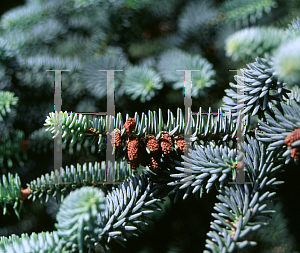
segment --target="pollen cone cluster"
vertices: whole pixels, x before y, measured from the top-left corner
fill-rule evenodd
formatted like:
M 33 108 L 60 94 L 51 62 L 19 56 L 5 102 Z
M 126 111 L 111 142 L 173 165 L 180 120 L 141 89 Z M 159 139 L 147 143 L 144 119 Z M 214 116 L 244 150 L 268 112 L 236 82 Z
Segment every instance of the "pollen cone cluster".
M 158 155 L 154 155 L 150 157 L 150 162 L 149 166 L 151 170 L 155 172 L 156 171 L 158 170 L 159 166 L 159 161 L 160 159 Z
M 146 144 L 148 148 L 149 148 L 151 152 L 155 152 L 159 151 L 159 143 L 156 139 L 154 135 L 147 135 L 146 140 Z
M 300 147 L 296 147 L 292 149 L 291 153 L 291 157 L 295 159 L 300 159 Z
M 170 137 L 168 132 L 167 131 L 163 131 L 162 134 L 160 141 L 160 143 L 162 150 L 165 155 L 168 154 L 170 154 L 172 150 L 173 145 L 172 138 Z
M 146 140 L 146 144 L 150 151 L 151 151 L 151 155 L 149 159 L 149 166 L 152 171 L 157 171 L 158 167 L 159 167 L 160 153 L 160 147 L 159 143 L 156 139 L 154 135 L 147 135 Z
M 286 145 L 291 146 L 296 141 L 300 139 L 300 128 L 295 130 L 285 138 L 285 141 Z M 291 155 L 292 158 L 296 159 L 300 159 L 300 146 L 292 148 Z
M 167 131 L 162 131 L 161 136 L 158 141 L 155 136 L 151 134 L 145 135 L 147 137 L 139 136 L 131 132 L 135 129 L 136 123 L 135 118 L 128 118 L 123 126 L 126 129 L 124 134 L 121 137 L 121 130 L 117 129 L 110 133 L 112 137 L 111 144 L 117 149 L 122 147 L 122 139 L 125 140 L 127 152 L 127 161 L 130 165 L 131 169 L 136 170 L 140 164 L 145 167 L 147 166 L 154 172 L 158 170 L 160 161 L 162 154 L 169 155 L 173 149 L 173 140 Z M 178 153 L 183 154 L 187 149 L 187 145 L 182 134 L 173 138 L 178 147 Z
M 175 143 L 178 147 L 178 153 L 183 154 L 184 154 L 185 151 L 187 151 L 188 147 L 187 143 L 186 143 L 182 134 L 178 135 L 180 136 L 176 136 L 175 139 L 174 137 Z
M 126 128 L 126 133 L 129 134 L 135 129 L 136 123 L 135 119 L 133 118 L 129 118 L 129 120 L 128 118 L 123 126 L 123 128 Z
M 135 139 L 127 142 L 128 157 L 128 161 L 127 161 L 130 165 L 131 169 L 137 170 L 135 169 L 139 166 L 140 160 L 140 158 L 138 154 L 139 148 L 139 144 L 137 139 Z
M 110 133 L 112 138 L 111 141 L 111 143 L 114 148 L 114 145 L 116 149 L 117 149 L 121 147 L 121 131 L 119 129 L 115 129 L 112 133 Z

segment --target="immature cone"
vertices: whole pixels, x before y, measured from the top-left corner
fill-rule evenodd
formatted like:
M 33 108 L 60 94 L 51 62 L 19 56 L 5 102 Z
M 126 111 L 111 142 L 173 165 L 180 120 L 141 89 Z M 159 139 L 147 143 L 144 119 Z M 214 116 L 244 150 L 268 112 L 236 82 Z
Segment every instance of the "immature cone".
M 184 154 L 185 151 L 187 151 L 188 147 L 187 143 L 186 143 L 182 134 L 178 136 L 177 136 L 174 138 L 175 140 L 176 145 L 178 146 L 178 150 L 180 154 Z
M 127 142 L 127 143 L 128 161 L 127 161 L 130 165 L 131 169 L 135 169 L 134 170 L 139 166 L 140 160 L 138 156 L 139 146 L 138 140 L 131 140 Z
M 126 128 L 126 133 L 128 134 L 132 132 L 135 128 L 136 124 L 136 122 L 134 118 L 128 118 L 123 126 L 123 128 Z
M 162 134 L 160 141 L 160 143 L 162 150 L 164 154 L 169 154 L 172 150 L 173 145 L 172 138 L 170 137 L 168 132 L 167 131 L 163 131 Z
M 21 193 L 20 202 L 24 203 L 22 202 L 26 199 L 28 199 L 26 198 L 30 195 L 31 191 L 30 187 L 25 188 L 25 189 L 21 187 Z
M 300 128 L 295 130 L 285 138 L 285 141 L 286 145 L 290 146 L 296 141 L 300 139 Z M 291 151 L 291 157 L 295 159 L 300 159 L 300 146 L 298 147 L 294 147 Z
M 162 153 L 158 152 L 160 147 L 159 144 L 159 143 L 154 135 L 147 135 L 146 138 L 146 145 L 150 150 L 151 152 L 148 164 L 147 164 L 152 171 L 156 172 L 159 166 L 159 161 Z
M 147 135 L 146 138 L 146 144 L 148 148 L 149 148 L 151 152 L 155 152 L 159 151 L 159 143 L 156 139 L 154 135 Z
M 293 142 L 294 142 L 300 139 L 300 128 L 295 130 L 285 138 L 285 141 L 286 145 L 291 146 Z
M 112 138 L 111 141 L 112 146 L 114 146 L 114 144 L 116 149 L 117 149 L 121 147 L 121 131 L 119 129 L 115 129 L 112 133 L 110 133 Z
M 154 156 L 153 156 L 151 157 L 150 158 L 150 162 L 149 166 L 152 171 L 156 172 L 158 170 L 159 166 L 159 158 L 158 158 Z
M 237 169 L 239 169 L 243 168 L 244 164 L 242 161 L 238 161 L 237 163 L 237 167 L 236 165 Z
M 300 159 L 300 147 L 296 147 L 292 149 L 291 153 L 291 157 L 295 159 Z

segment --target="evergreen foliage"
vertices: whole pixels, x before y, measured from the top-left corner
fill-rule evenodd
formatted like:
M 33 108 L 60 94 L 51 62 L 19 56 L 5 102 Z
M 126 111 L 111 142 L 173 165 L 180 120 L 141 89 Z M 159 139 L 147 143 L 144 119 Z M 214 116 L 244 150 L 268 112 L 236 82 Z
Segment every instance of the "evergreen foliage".
M 299 85 L 300 81 L 299 56 L 299 48 L 300 42 L 299 38 L 281 46 L 278 50 L 274 58 L 274 68 L 276 72 L 280 79 L 287 83 L 291 85 L 295 85 L 295 84 Z
M 25 4 L 5 12 L 1 18 L 0 47 L 0 164 L 2 180 L 0 184 L 0 202 L 2 209 L 0 236 L 0 252 L 78 252 L 82 253 L 147 252 L 296 252 L 298 246 L 289 230 L 291 226 L 283 218 L 285 213 L 278 204 L 285 198 L 275 197 L 284 182 L 279 174 L 299 168 L 300 150 L 300 17 L 300 4 L 295 0 L 243 0 L 155 1 L 117 0 L 28 0 Z M 212 216 L 201 219 L 211 221 L 205 229 L 206 237 L 198 236 L 187 247 L 182 236 L 191 227 L 187 224 L 173 223 L 172 232 L 181 226 L 188 229 L 177 238 L 169 239 L 160 231 L 158 236 L 151 237 L 156 225 L 163 222 L 179 203 L 194 202 L 193 193 L 204 210 L 196 210 L 191 223 L 195 223 L 209 206 L 205 197 L 216 197 L 216 202 L 209 212 Z M 97 112 L 107 112 L 107 72 L 98 70 L 123 70 L 114 72 L 115 104 L 116 115 L 96 116 Z M 62 74 L 62 111 L 53 111 L 53 73 L 46 70 L 71 70 Z M 61 129 L 62 137 L 63 166 L 55 172 L 53 164 L 54 140 Z M 183 72 L 175 70 L 201 70 L 192 72 L 192 90 L 193 106 L 185 111 L 186 79 Z M 31 220 L 33 205 L 39 205 L 43 224 L 21 228 L 22 221 Z M 105 153 L 110 150 L 115 154 L 113 184 L 109 179 Z M 234 75 L 235 84 L 231 82 L 229 69 L 241 69 L 242 76 Z M 235 183 L 244 172 L 245 184 Z M 148 250 L 145 245 L 149 237 L 154 241 Z M 276 229 L 281 239 L 273 242 L 271 237 L 276 235 Z M 114 126 L 114 132 L 106 131 L 109 124 Z M 299 220 L 296 214 L 288 220 Z M 61 180 L 56 182 L 58 171 Z M 160 237 L 164 245 L 158 244 Z
M 11 107 L 9 106 L 13 106 L 16 105 L 18 101 L 18 97 L 14 97 L 14 95 L 12 92 L 6 91 L 7 92 L 1 91 L 0 94 L 0 121 L 1 121 L 5 120 L 2 118 L 5 117 L 7 113 L 10 113 L 11 111 Z
M 250 24 L 255 24 L 256 20 L 262 18 L 264 13 L 270 13 L 270 12 L 272 8 L 276 8 L 278 6 L 276 1 L 272 0 L 266 0 L 262 1 L 254 0 L 249 1 L 245 0 L 241 1 L 235 0 L 231 0 L 223 3 L 221 7 L 222 12 L 224 12 L 226 19 L 227 17 L 228 22 L 234 22 L 236 26 L 237 27 L 241 27 L 248 26 L 250 22 Z
M 91 247 L 94 241 L 98 234 L 101 234 L 103 227 L 101 229 L 102 221 L 100 214 L 104 211 L 107 204 L 104 193 L 100 190 L 95 188 L 86 187 L 82 187 L 81 189 L 70 193 L 62 204 L 60 209 L 57 215 L 57 222 L 56 227 L 58 231 L 58 235 L 62 238 L 61 243 L 64 241 L 68 241 L 68 244 L 74 248 L 78 247 L 80 252 L 83 252 L 83 245 Z
M 133 67 L 128 69 L 122 82 L 122 89 L 126 95 L 131 95 L 131 99 L 134 100 L 140 97 L 140 101 L 143 102 L 151 100 L 151 98 L 155 96 L 155 92 L 156 90 L 160 90 L 163 86 L 161 82 L 161 78 L 155 70 L 150 68 L 137 67 Z M 136 91 L 139 90 L 143 90 L 142 93 Z
M 166 82 L 171 82 L 173 89 L 179 89 L 184 87 L 184 83 L 182 80 L 182 74 L 179 70 L 176 74 L 170 74 L 175 70 L 186 69 L 197 70 L 201 70 L 198 72 L 193 72 L 193 86 L 192 88 L 194 97 L 197 98 L 205 95 L 204 88 L 209 87 L 216 83 L 214 79 L 215 75 L 215 71 L 212 69 L 212 65 L 207 60 L 202 58 L 198 55 L 193 56 L 183 52 L 179 50 L 172 50 L 161 55 L 158 64 L 158 70 Z M 182 67 L 185 66 L 185 68 Z
M 268 57 L 278 46 L 286 41 L 288 37 L 286 35 L 284 30 L 276 28 L 268 27 L 253 27 L 251 28 L 246 28 L 239 31 L 228 37 L 226 43 L 226 54 L 234 60 L 241 60 L 247 62 L 254 60 L 255 57 Z

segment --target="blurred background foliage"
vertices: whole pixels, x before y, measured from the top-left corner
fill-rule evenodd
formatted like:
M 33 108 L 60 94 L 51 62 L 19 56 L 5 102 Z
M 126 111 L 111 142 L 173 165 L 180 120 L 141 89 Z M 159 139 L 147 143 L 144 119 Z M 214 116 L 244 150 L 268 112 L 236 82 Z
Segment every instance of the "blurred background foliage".
M 115 74 L 115 103 L 116 113 L 121 112 L 124 118 L 127 112 L 131 118 L 135 112 L 141 113 L 162 108 L 164 118 L 169 108 L 174 114 L 179 106 L 184 111 L 184 73 L 175 69 L 201 69 L 192 73 L 192 110 L 197 112 L 200 106 L 205 113 L 210 106 L 214 112 L 222 105 L 222 99 L 230 81 L 234 81 L 235 70 L 245 68 L 247 63 L 254 62 L 257 56 L 268 57 L 283 43 L 290 41 L 288 26 L 300 13 L 300 1 L 296 0 L 154 0 L 30 0 L 26 1 L 1 1 L 0 59 L 0 90 L 13 92 L 15 97 L 5 98 L 15 105 L 5 126 L 0 121 L 1 137 L 14 134 L 13 144 L 17 142 L 17 148 L 11 151 L 24 158 L 18 160 L 15 156 L 2 156 L 2 172 L 18 173 L 24 185 L 34 178 L 53 170 L 53 146 L 50 133 L 40 130 L 47 116 L 53 109 L 54 75 L 46 69 L 68 69 L 72 71 L 62 73 L 62 111 L 75 112 L 106 112 L 106 73 L 97 70 L 108 69 L 124 70 Z M 183 252 L 203 252 L 215 199 L 211 197 L 217 193 L 213 191 L 196 202 L 193 195 L 175 205 L 167 200 L 162 215 L 153 218 L 156 222 L 145 230 L 141 237 L 129 239 L 126 250 L 117 245 L 112 245 L 113 252 L 137 252 L 141 253 L 164 252 L 172 253 Z M 300 192 L 297 182 L 299 172 L 289 166 L 282 179 L 288 183 L 278 188 L 282 203 L 278 205 L 278 215 L 274 216 L 270 228 L 259 232 L 257 239 L 259 245 L 252 250 L 256 252 L 295 252 L 300 246 L 298 211 L 295 207 Z M 13 233 L 18 234 L 45 231 L 52 231 L 58 206 L 55 201 L 44 204 L 24 202 L 27 213 L 21 215 L 21 222 L 13 216 L 1 216 L 0 235 L 7 236 Z M 81 147 L 74 151 L 70 148 L 64 151 L 62 166 L 99 160 L 94 150 Z M 290 72 L 281 63 L 286 53 L 283 48 L 278 54 L 278 71 L 292 82 L 300 80 L 299 76 Z M 290 34 L 300 32 L 300 25 L 295 22 Z M 299 41 L 289 46 L 299 48 Z M 300 66 L 299 57 L 293 61 Z M 18 129 L 16 134 L 11 129 Z M 100 153 L 100 160 L 105 158 Z M 284 217 L 289 218 L 283 222 Z

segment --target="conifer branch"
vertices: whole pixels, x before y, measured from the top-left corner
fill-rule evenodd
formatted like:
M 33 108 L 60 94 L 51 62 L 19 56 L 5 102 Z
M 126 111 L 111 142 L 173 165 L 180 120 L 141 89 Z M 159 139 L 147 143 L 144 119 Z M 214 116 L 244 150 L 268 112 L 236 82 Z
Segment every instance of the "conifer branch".
M 277 189 L 276 185 L 284 183 L 276 180 L 275 176 L 283 165 L 279 159 L 276 158 L 274 151 L 266 151 L 265 145 L 261 142 L 247 137 L 249 144 L 245 146 L 246 156 L 246 182 L 253 182 L 253 184 L 236 184 L 230 187 L 226 187 L 219 190 L 220 195 L 216 196 L 222 203 L 216 204 L 214 209 L 219 212 L 211 215 L 217 219 L 211 223 L 211 229 L 215 230 L 208 233 L 208 238 L 206 246 L 209 250 L 204 252 L 234 252 L 234 250 L 239 250 L 249 246 L 253 246 L 257 244 L 246 239 L 249 233 L 256 231 L 262 227 L 268 225 L 267 219 L 269 214 L 275 213 L 275 210 L 268 210 L 266 201 L 271 200 L 276 193 L 268 191 L 268 189 Z M 255 156 L 249 155 L 252 153 L 258 154 Z M 275 167 L 276 162 L 281 163 Z
M 186 198 L 194 192 L 201 198 L 204 191 L 208 193 L 215 187 L 218 193 L 210 229 L 207 234 L 206 251 L 220 253 L 238 251 L 242 252 L 259 242 L 255 234 L 269 224 L 269 219 L 276 209 L 270 204 L 281 181 L 277 180 L 277 173 L 283 172 L 283 166 L 293 160 L 297 165 L 300 158 L 300 131 L 299 52 L 300 18 L 295 18 L 286 30 L 264 25 L 286 25 L 288 18 L 294 18 L 300 7 L 297 1 L 255 0 L 227 0 L 220 4 L 211 1 L 141 0 L 64 0 L 28 0 L 24 5 L 4 13 L 1 20 L 0 57 L 0 167 L 3 173 L 0 185 L 0 201 L 4 216 L 13 209 L 18 219 L 25 217 L 24 221 L 10 225 L 14 217 L 3 224 L 1 230 L 8 234 L 12 227 L 21 234 L 20 226 L 32 216 L 21 213 L 23 205 L 39 199 L 43 204 L 51 197 L 61 204 L 46 210 L 56 221 L 56 231 L 0 237 L 0 252 L 56 252 L 109 253 L 116 242 L 126 246 L 125 242 L 132 236 L 137 236 L 149 222 L 152 213 L 163 209 L 162 204 L 168 194 L 174 202 L 181 197 Z M 82 113 L 52 112 L 47 118 L 43 128 L 38 129 L 45 112 L 39 106 L 53 102 L 53 88 L 45 71 L 50 69 L 69 69 L 72 73 L 63 76 L 62 92 L 65 108 L 74 108 L 78 112 L 102 110 L 107 92 L 107 73 L 98 70 L 124 70 L 114 74 L 116 104 L 125 111 L 133 113 L 137 102 L 142 102 L 141 111 L 163 106 L 165 97 L 171 103 L 164 120 L 162 110 L 130 114 L 117 113 L 116 118 L 101 116 L 89 121 Z M 59 179 L 54 173 L 39 173 L 38 177 L 24 174 L 28 171 L 35 173 L 33 156 L 42 151 L 53 155 L 53 140 L 61 131 L 63 140 L 62 147 L 68 155 L 82 156 L 82 150 L 88 154 L 98 152 L 99 161 L 61 167 Z M 175 69 L 198 70 L 193 73 L 192 95 L 197 106 L 219 108 L 216 113 L 202 113 L 202 108 L 191 116 L 189 124 L 185 124 L 185 116 L 177 106 L 182 102 L 185 83 L 184 75 Z M 242 72 L 244 76 L 235 76 L 236 84 L 230 83 L 223 101 L 218 101 L 227 81 L 227 69 L 234 66 L 231 59 L 224 60 L 224 40 L 227 53 L 234 60 L 251 61 Z M 103 154 L 107 147 L 112 148 L 115 159 L 113 184 L 109 182 Z M 242 170 L 245 174 L 245 184 L 232 184 Z M 245 143 L 238 142 L 239 128 L 243 128 Z M 112 132 L 107 131 L 108 125 L 115 125 Z M 237 89 L 244 89 L 244 94 L 239 95 Z M 23 126 L 21 131 L 13 126 Z M 235 32 L 233 23 L 236 29 L 248 27 Z M 192 136 L 185 136 L 190 129 Z M 49 164 L 43 163 L 45 171 Z M 246 102 L 237 104 L 242 98 Z M 34 99 L 35 105 L 29 109 Z M 136 103 L 127 103 L 128 99 Z
M 266 133 L 257 133 L 257 139 L 269 144 L 268 150 L 273 150 L 277 149 L 284 150 L 283 156 L 286 158 L 285 163 L 288 164 L 293 157 L 295 163 L 298 164 L 300 157 L 300 108 L 300 104 L 295 100 L 290 100 L 290 105 L 281 102 L 283 110 L 282 114 L 275 106 L 274 108 L 275 116 L 273 117 L 266 113 L 267 123 L 261 120 L 259 122 L 259 129 L 264 130 Z

